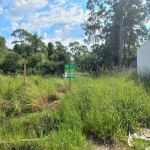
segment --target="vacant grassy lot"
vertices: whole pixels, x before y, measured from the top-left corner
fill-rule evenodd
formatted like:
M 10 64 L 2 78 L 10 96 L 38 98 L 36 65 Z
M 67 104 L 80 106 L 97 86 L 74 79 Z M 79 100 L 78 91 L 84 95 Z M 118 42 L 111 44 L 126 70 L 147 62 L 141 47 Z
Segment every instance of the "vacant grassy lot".
M 46 78 L 38 76 L 32 76 L 28 77 L 28 81 L 26 86 L 24 85 L 23 76 L 4 76 L 0 75 L 0 149 L 3 150 L 85 150 L 92 150 L 94 145 L 93 141 L 94 141 L 106 144 L 114 144 L 117 146 L 123 146 L 127 149 L 138 149 L 140 150 L 149 145 L 150 144 L 146 142 L 137 141 L 132 148 L 127 147 L 127 138 L 129 131 L 132 133 L 143 127 L 150 128 L 150 104 L 149 81 L 147 80 L 143 81 L 140 79 L 131 75 L 102 76 L 98 78 L 87 77 L 78 77 L 71 80 L 71 89 L 69 92 L 68 79 L 58 78 L 51 78 L 53 77 Z

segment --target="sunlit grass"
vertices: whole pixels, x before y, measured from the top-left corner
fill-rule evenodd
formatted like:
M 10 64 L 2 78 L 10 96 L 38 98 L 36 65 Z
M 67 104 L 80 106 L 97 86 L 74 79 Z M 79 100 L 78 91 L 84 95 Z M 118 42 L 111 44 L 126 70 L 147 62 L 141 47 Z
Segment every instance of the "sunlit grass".
M 69 80 L 61 78 L 44 78 L 40 76 L 28 76 L 26 86 L 24 85 L 23 76 L 0 76 L 1 85 L 0 90 L 0 149 L 15 149 L 19 150 L 26 149 L 24 150 L 36 149 L 40 150 L 48 149 L 83 150 L 86 144 L 86 149 L 92 149 L 91 145 L 87 146 L 87 139 L 91 138 L 104 143 L 113 143 L 115 144 L 122 143 L 127 146 L 127 138 L 128 132 L 134 132 L 142 127 L 150 128 L 150 99 L 148 87 L 148 83 L 130 75 L 122 75 L 104 76 L 97 78 L 91 78 L 90 76 L 82 77 L 77 77 L 71 80 L 71 86 L 69 89 Z M 136 141 L 134 146 L 138 145 Z

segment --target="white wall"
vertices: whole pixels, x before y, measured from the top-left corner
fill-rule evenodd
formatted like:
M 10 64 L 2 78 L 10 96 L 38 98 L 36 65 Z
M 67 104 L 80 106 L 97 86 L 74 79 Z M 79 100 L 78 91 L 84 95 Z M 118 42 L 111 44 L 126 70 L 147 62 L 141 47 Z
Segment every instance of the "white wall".
M 139 75 L 143 76 L 150 75 L 150 40 L 149 40 L 141 46 L 137 51 L 137 71 Z

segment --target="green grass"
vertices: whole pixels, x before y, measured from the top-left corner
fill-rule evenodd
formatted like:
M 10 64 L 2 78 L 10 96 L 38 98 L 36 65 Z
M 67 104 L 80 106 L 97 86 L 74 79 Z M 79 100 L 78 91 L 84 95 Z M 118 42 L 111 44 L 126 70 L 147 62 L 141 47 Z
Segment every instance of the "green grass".
M 149 85 L 147 80 L 142 80 L 139 78 L 127 74 L 121 75 L 106 76 L 102 76 L 98 78 L 92 78 L 88 76 L 71 79 L 71 91 L 69 91 L 68 83 L 68 79 L 58 78 L 45 78 L 38 76 L 29 76 L 27 79 L 27 86 L 24 85 L 23 76 L 0 76 L 1 85 L 0 90 L 0 149 L 5 150 L 43 150 L 47 149 L 56 150 L 75 150 L 92 149 L 92 145 L 88 139 L 92 139 L 104 143 L 112 143 L 118 145 L 127 145 L 127 136 L 130 129 L 131 133 L 135 132 L 142 127 L 150 128 L 150 100 Z M 134 143 L 133 149 L 142 143 L 135 141 Z

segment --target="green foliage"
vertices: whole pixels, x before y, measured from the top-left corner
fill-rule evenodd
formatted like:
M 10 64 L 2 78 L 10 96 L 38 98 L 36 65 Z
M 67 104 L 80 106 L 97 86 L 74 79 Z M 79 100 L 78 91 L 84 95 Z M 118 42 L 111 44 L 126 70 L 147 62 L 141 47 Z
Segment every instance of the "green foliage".
M 5 47 L 6 41 L 4 37 L 0 36 L 0 48 L 5 49 Z
M 5 57 L 3 62 L 2 65 L 3 72 L 7 74 L 8 73 L 15 73 L 17 69 L 19 69 L 21 65 L 20 60 L 21 62 L 21 58 L 22 59 L 20 55 L 14 52 L 9 52 L 11 53 L 8 53 Z
M 54 54 L 55 53 L 54 46 L 50 41 L 48 44 L 48 49 L 47 47 L 48 53 L 48 57 Z
M 47 74 L 52 75 L 56 73 L 56 69 L 55 64 L 53 61 L 46 61 L 42 63 L 40 69 L 41 70 L 43 70 L 43 74 L 41 75 L 49 75 Z
M 64 126 L 63 127 L 62 126 L 58 132 L 52 132 L 52 133 L 49 138 L 49 140 L 48 141 L 52 144 L 48 144 L 48 142 L 46 147 L 49 149 L 56 150 L 54 149 L 59 149 L 63 150 L 64 148 L 65 150 L 76 149 L 74 150 L 80 149 L 80 150 L 84 149 L 84 146 L 85 138 L 82 134 L 77 128 L 73 129 L 72 130 Z
M 148 31 L 146 26 L 147 18 L 149 18 L 149 11 L 150 13 L 149 5 L 149 1 L 139 0 L 120 0 L 116 1 L 110 0 L 105 0 L 101 1 L 95 0 L 88 0 L 87 5 L 87 9 L 89 10 L 89 14 L 86 22 L 84 22 L 81 26 L 85 32 L 84 36 L 85 42 L 90 43 L 93 45 L 97 44 L 101 42 L 102 47 L 98 49 L 103 51 L 103 55 L 99 58 L 101 61 L 101 57 L 104 61 L 100 62 L 105 65 L 109 66 L 112 64 L 117 65 L 121 65 L 123 59 L 123 65 L 124 65 L 128 66 L 130 61 L 136 57 L 136 49 L 141 45 L 139 44 L 148 39 Z M 142 24 L 145 22 L 145 25 Z
M 92 63 L 90 62 L 86 62 L 90 60 L 89 59 L 90 54 L 86 45 L 80 45 L 80 43 L 75 41 L 76 42 L 72 42 L 68 44 L 70 45 L 68 46 L 71 53 L 71 58 L 72 56 L 73 62 L 76 64 L 78 71 L 82 72 L 80 71 L 86 68 L 84 67 L 88 65 Z
M 137 139 L 136 138 L 133 142 L 133 147 L 130 149 L 135 150 L 143 150 L 149 147 L 150 145 L 149 141 L 144 141 Z
M 43 55 L 40 53 L 36 53 L 34 54 L 30 57 L 28 59 L 28 64 L 29 62 L 28 67 L 30 67 L 34 68 L 36 66 L 40 65 L 42 63 L 43 59 L 45 59 Z
M 32 55 L 33 54 L 33 50 L 31 46 L 27 45 L 25 45 L 22 47 L 21 45 L 17 44 L 16 44 L 13 49 L 16 53 L 20 54 L 23 58 L 26 58 Z
M 38 50 L 40 50 L 45 46 L 44 43 L 45 42 L 42 42 L 43 37 L 38 37 L 37 33 L 33 33 L 35 34 L 29 36 L 27 39 L 29 42 L 31 46 L 34 51 L 34 53 L 38 52 Z
M 30 33 L 27 33 L 29 32 L 23 29 L 16 29 L 16 31 L 15 29 L 11 35 L 12 36 L 16 39 L 11 43 L 16 44 L 20 43 L 22 47 L 27 43 L 27 39 L 30 35 Z
M 146 120 L 150 117 L 150 113 L 146 112 L 149 108 L 149 97 L 145 90 L 142 86 L 136 86 L 135 83 L 127 78 L 119 77 L 110 77 L 108 78 L 104 77 L 101 79 L 97 79 L 93 80 L 84 78 L 77 80 L 76 78 L 76 88 L 80 87 L 81 91 L 77 89 L 73 91 L 71 95 L 66 95 L 64 103 L 65 101 L 69 106 L 63 110 L 70 109 L 64 114 L 69 115 L 67 118 L 71 118 L 72 122 L 76 123 L 81 118 L 83 125 L 78 124 L 78 127 L 82 127 L 84 133 L 89 136 L 93 136 L 105 142 L 110 141 L 115 141 L 122 140 L 123 136 L 127 136 L 130 129 L 130 132 L 135 132 L 139 127 L 143 126 L 147 126 L 150 124 Z M 72 112 L 73 111 L 75 117 L 77 113 L 79 115 L 73 122 L 73 118 L 69 112 Z
M 2 48 L 0 48 L 0 69 L 2 69 L 2 65 L 6 55 L 8 51 Z
M 11 74 L 22 74 L 23 72 L 23 68 L 19 62 L 22 58 L 27 60 L 28 61 L 27 68 L 27 74 L 29 75 L 33 74 L 42 75 L 55 75 L 53 74 L 61 75 L 61 77 L 64 72 L 64 64 L 70 63 L 70 54 L 67 50 L 67 46 L 66 48 L 61 42 L 57 41 L 55 47 L 54 46 L 50 41 L 46 47 L 45 43 L 41 40 L 43 40 L 43 37 L 39 37 L 37 33 L 31 34 L 26 31 L 27 30 L 21 29 L 16 29 L 11 35 L 16 39 L 11 43 L 15 44 L 13 50 L 16 53 L 13 53 L 8 50 L 6 52 L 5 39 L 2 37 L 0 37 L 0 73 Z
M 78 77 L 71 80 L 71 91 L 67 91 L 68 80 L 60 78 L 43 78 L 39 76 L 32 76 L 28 77 L 28 81 L 25 87 L 22 76 L 0 76 L 1 85 L 0 88 L 0 133 L 0 147 L 5 150 L 10 149 L 39 149 L 37 150 L 46 149 L 85 149 L 85 143 L 88 150 L 87 141 L 88 138 L 92 138 L 99 141 L 107 143 L 107 142 L 116 144 L 121 143 L 127 145 L 127 137 L 129 130 L 131 133 L 135 132 L 142 127 L 150 128 L 149 124 L 150 116 L 149 108 L 150 110 L 149 100 L 150 100 L 148 88 L 148 82 L 126 75 L 117 75 L 108 77 L 104 76 L 94 79 L 90 77 Z M 148 145 L 140 141 L 134 141 L 133 149 L 139 148 L 144 148 Z M 62 90 L 62 88 L 66 88 L 66 90 Z

